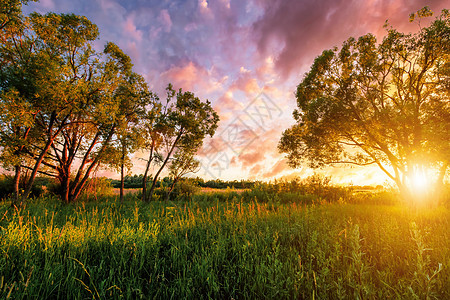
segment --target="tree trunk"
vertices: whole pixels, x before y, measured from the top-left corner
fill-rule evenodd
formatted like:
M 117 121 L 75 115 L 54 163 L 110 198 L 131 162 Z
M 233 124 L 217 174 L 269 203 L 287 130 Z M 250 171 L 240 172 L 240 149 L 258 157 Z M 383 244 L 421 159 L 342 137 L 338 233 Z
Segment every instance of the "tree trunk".
M 73 188 L 70 197 L 70 201 L 76 201 L 80 195 L 85 186 L 86 183 L 89 178 L 91 173 L 93 170 L 98 164 L 101 156 L 104 150 L 109 143 L 114 133 L 116 127 L 112 127 L 110 131 L 102 146 L 102 147 L 97 154 L 97 155 L 90 165 L 87 169 L 82 179 L 77 181 L 76 179 L 73 184 Z M 81 177 L 81 173 L 79 171 L 80 177 L 77 174 L 77 178 Z
M 147 182 L 148 172 L 150 168 L 152 160 L 153 160 L 153 152 L 155 144 L 154 140 L 152 143 L 152 145 L 150 151 L 149 158 L 147 162 L 146 167 L 143 178 L 142 187 L 142 198 L 144 202 L 147 202 Z
M 19 202 L 20 195 L 20 191 L 19 187 L 21 174 L 21 167 L 20 165 L 16 165 L 15 167 L 15 171 L 14 182 L 13 181 L 14 187 L 14 193 L 15 195 L 14 204 Z
M 173 144 L 166 158 L 156 174 L 155 175 L 153 179 L 151 188 L 149 194 L 149 198 L 146 200 L 149 201 L 152 199 L 153 194 L 156 184 L 158 177 L 167 163 L 178 142 L 178 141 L 181 137 L 182 133 L 180 132 Z
M 167 194 L 166 195 L 166 201 L 170 200 L 170 196 L 173 191 L 176 184 L 178 180 L 177 178 L 174 178 L 169 190 Z
M 124 193 L 124 153 L 122 153 L 121 171 L 121 177 L 120 194 L 120 202 L 123 203 Z
M 38 170 L 45 156 L 50 148 L 50 147 L 53 142 L 53 137 L 49 137 L 49 138 L 44 148 L 38 158 L 33 169 L 27 184 L 24 192 L 21 198 L 21 202 L 20 205 L 22 205 L 24 201 L 25 202 L 31 191 Z
M 52 133 L 55 120 L 57 115 L 55 111 L 53 111 L 51 116 L 48 128 L 48 138 L 46 144 L 42 150 L 36 162 L 32 172 L 28 181 L 26 185 L 24 193 L 22 194 L 21 201 L 20 205 L 22 205 L 26 200 L 31 191 L 33 184 L 39 168 L 45 156 L 49 150 L 53 142 L 56 137 L 61 131 L 67 119 L 67 117 L 62 121 L 60 126 L 58 130 L 53 134 Z

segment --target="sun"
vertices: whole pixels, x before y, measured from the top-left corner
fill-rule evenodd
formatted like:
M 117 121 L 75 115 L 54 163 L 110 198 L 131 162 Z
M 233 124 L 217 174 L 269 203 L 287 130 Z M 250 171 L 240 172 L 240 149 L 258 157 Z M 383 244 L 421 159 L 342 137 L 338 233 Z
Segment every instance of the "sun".
M 409 179 L 410 187 L 411 192 L 412 192 L 417 196 L 422 196 L 430 191 L 432 187 L 432 182 L 431 177 L 430 179 L 431 174 L 430 170 L 426 169 L 427 168 L 420 166 L 418 166 L 414 168 L 412 173 Z

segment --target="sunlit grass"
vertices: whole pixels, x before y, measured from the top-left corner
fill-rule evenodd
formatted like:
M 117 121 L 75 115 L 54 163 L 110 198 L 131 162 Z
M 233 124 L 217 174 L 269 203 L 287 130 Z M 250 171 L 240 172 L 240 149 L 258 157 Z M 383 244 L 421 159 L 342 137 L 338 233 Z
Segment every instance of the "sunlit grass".
M 132 199 L 122 204 L 115 201 L 82 203 L 65 206 L 54 200 L 42 200 L 30 204 L 23 210 L 8 210 L 8 203 L 0 206 L 0 289 L 0 299 L 54 298 L 76 299 L 83 298 L 216 298 L 315 298 L 319 299 L 358 298 L 448 299 L 450 295 L 450 254 L 449 211 L 445 208 L 415 210 L 399 206 L 335 204 L 308 204 L 293 201 L 283 204 L 275 199 L 263 203 L 257 199 L 243 201 L 231 192 L 231 198 L 213 198 L 228 196 L 224 193 L 194 202 L 153 202 L 147 205 Z

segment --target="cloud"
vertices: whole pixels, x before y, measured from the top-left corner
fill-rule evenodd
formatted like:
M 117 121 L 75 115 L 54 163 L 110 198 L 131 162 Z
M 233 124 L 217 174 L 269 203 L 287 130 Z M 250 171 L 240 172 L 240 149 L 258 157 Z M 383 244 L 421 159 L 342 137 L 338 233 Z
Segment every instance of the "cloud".
M 238 157 L 239 162 L 241 162 L 241 166 L 244 168 L 247 168 L 252 166 L 264 160 L 265 158 L 265 156 L 263 152 L 255 151 L 251 151 L 253 152 L 249 152 L 241 153 Z
M 242 68 L 241 71 L 237 78 L 233 83 L 230 88 L 232 90 L 239 90 L 245 92 L 247 96 L 256 96 L 257 93 L 261 90 L 257 80 L 248 70 L 243 72 L 242 73 Z
M 176 88 L 182 88 L 185 90 L 194 90 L 197 85 L 202 83 L 207 77 L 208 73 L 205 69 L 197 65 L 191 61 L 186 64 L 182 66 L 176 66 L 171 68 L 162 74 L 161 77 L 165 79 L 168 82 L 172 82 Z
M 55 2 L 54 4 L 53 0 L 40 0 L 40 2 L 44 8 L 51 10 L 54 10 L 55 8 Z
M 266 178 L 272 178 L 284 171 L 290 168 L 288 167 L 287 163 L 287 160 L 285 159 L 281 159 L 275 163 L 269 171 L 263 174 L 263 177 Z
M 133 39 L 138 41 L 142 41 L 143 34 L 142 31 L 137 29 L 134 23 L 134 17 L 132 16 L 128 16 L 124 24 L 124 30 L 127 35 Z
M 426 5 L 430 5 L 431 9 L 437 12 L 449 2 L 442 0 L 435 0 L 429 1 L 417 0 L 413 1 L 407 0 L 398 1 L 388 0 L 356 1 L 332 0 L 302 1 L 285 0 L 259 0 L 258 4 L 264 11 L 260 19 L 252 25 L 252 32 L 259 51 L 263 56 L 274 55 L 276 68 L 285 77 L 299 69 L 303 69 L 311 64 L 313 58 L 320 54 L 323 50 L 339 45 L 350 36 L 358 36 L 374 31 L 379 32 L 387 18 L 395 26 L 403 24 L 400 29 L 410 30 L 418 27 L 408 23 L 408 15 Z
M 172 21 L 169 13 L 167 9 L 163 9 L 162 11 L 161 9 L 159 16 L 158 15 L 158 20 L 163 24 L 165 31 L 166 32 L 170 32 L 172 27 Z
M 261 164 L 256 164 L 250 169 L 249 173 L 251 178 L 255 179 L 258 178 L 258 174 L 262 171 L 263 167 L 262 168 Z
M 197 153 L 198 156 L 203 157 L 207 157 L 212 159 L 214 156 L 226 150 L 228 146 L 227 145 L 223 139 L 217 138 L 208 138 L 204 143 Z
M 240 102 L 233 98 L 233 91 L 229 90 L 219 98 L 215 103 L 215 110 L 219 112 L 219 113 L 224 111 L 225 110 L 237 110 L 242 109 L 242 106 Z

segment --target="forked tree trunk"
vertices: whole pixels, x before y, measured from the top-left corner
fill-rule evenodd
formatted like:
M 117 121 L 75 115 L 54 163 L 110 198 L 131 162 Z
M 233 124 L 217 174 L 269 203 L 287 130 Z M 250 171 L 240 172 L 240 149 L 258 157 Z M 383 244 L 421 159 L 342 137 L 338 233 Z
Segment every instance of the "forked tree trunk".
M 36 162 L 29 179 L 24 192 L 21 198 L 21 202 L 20 205 L 23 205 L 30 193 L 36 176 L 39 168 L 45 156 L 49 150 L 51 145 L 52 144 L 54 139 L 53 137 L 49 137 L 45 146 L 41 152 Z
M 67 174 L 62 174 L 60 179 L 61 187 L 61 196 L 63 200 L 65 203 L 69 203 L 70 199 L 70 176 Z
M 66 120 L 67 122 L 68 115 L 64 118 L 55 133 L 52 133 L 57 114 L 53 110 L 50 120 L 48 128 L 48 138 L 46 143 L 36 161 L 27 183 L 25 189 L 24 193 L 22 195 L 20 205 L 23 205 L 31 191 L 36 176 L 39 168 L 44 159 L 45 156 L 48 152 L 53 142 L 56 137 L 61 131 L 65 125 Z
M 153 179 L 151 188 L 149 194 L 149 199 L 148 197 L 147 201 L 150 201 L 152 198 L 158 177 L 164 168 L 171 156 L 180 138 L 181 138 L 182 132 L 180 132 L 173 144 L 163 163 L 155 175 Z
M 110 142 L 115 130 L 115 127 L 112 127 L 107 137 L 104 141 L 101 148 L 87 169 L 82 178 L 81 171 L 80 169 L 75 180 L 74 181 L 72 190 L 69 197 L 70 201 L 76 201 L 85 187 L 87 181 L 90 177 L 90 175 L 94 169 L 100 162 L 100 158 L 109 142 Z M 85 155 L 86 158 L 90 153 L 90 152 Z

